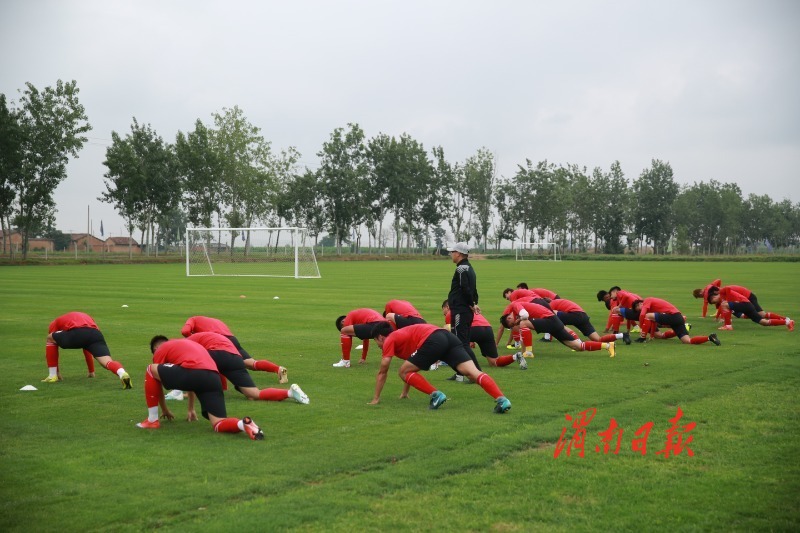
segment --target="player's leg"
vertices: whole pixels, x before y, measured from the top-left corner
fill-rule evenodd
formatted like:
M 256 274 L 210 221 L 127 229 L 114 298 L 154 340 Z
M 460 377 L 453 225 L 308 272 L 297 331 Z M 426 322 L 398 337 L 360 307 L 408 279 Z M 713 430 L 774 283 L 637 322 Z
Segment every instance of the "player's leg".
M 53 337 L 54 333 L 48 333 L 46 340 L 46 348 L 45 350 L 46 362 L 48 369 L 48 376 L 40 381 L 47 383 L 52 383 L 62 380 L 58 369 L 59 351 L 59 346 Z M 54 332 L 57 334 L 61 332 Z
M 458 371 L 461 374 L 469 378 L 472 382 L 476 383 L 488 394 L 495 400 L 494 412 L 501 414 L 507 412 L 511 407 L 511 403 L 505 396 L 491 376 L 490 376 L 476 367 L 469 356 L 464 349 L 463 344 L 459 344 L 458 339 L 448 338 L 446 347 L 442 358 Z
M 112 359 L 109 348 L 102 333 L 98 330 L 89 329 L 86 333 L 86 340 L 85 349 L 90 352 L 101 366 L 119 377 L 122 384 L 123 389 L 132 389 L 131 378 L 121 363 Z
M 144 421 L 137 424 L 138 428 L 155 429 L 160 428 L 159 415 L 159 406 L 163 400 L 163 386 L 161 373 L 157 364 L 149 364 L 146 369 L 145 376 L 145 398 L 148 412 L 148 416 Z M 171 368 L 176 368 L 180 369 L 180 367 L 164 367 L 164 373 L 169 376 L 175 374 L 171 381 L 176 383 L 183 380 L 178 377 L 178 371 L 173 372 Z

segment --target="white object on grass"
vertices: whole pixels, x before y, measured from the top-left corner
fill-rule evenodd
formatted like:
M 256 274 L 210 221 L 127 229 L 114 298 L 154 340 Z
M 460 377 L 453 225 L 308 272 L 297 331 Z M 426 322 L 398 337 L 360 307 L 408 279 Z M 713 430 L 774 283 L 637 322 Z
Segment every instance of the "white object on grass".
M 279 299 L 279 296 L 273 296 L 275 297 L 272 299 L 277 300 Z
M 21 391 L 34 391 L 38 390 L 37 388 L 32 385 L 26 385 L 19 389 Z
M 124 308 L 128 308 L 129 306 L 126 304 L 124 304 L 120 307 Z
M 363 345 L 359 344 L 361 345 L 356 346 L 355 350 L 356 349 L 357 350 L 361 350 L 363 349 Z
M 175 389 L 166 394 L 165 397 L 166 400 L 174 400 L 181 401 L 185 398 L 184 397 L 183 391 Z

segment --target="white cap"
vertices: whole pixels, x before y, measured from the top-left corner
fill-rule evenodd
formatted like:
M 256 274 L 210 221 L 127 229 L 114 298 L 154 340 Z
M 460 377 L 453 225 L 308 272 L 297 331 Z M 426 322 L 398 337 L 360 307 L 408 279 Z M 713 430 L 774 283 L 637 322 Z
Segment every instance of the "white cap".
M 451 246 L 448 246 L 447 251 L 450 252 L 458 252 L 465 255 L 469 255 L 470 248 L 466 242 L 458 242 Z

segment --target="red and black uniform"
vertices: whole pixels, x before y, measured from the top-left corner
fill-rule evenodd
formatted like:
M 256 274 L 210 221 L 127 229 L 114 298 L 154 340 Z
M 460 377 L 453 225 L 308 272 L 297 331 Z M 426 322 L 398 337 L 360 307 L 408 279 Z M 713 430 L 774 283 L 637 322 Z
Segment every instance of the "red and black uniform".
M 200 403 L 203 417 L 208 419 L 209 413 L 219 418 L 226 418 L 226 410 L 221 382 L 216 363 L 205 348 L 196 342 L 186 339 L 174 339 L 163 343 L 154 351 L 153 362 L 158 365 L 158 374 L 160 378 L 159 393 L 161 386 L 168 388 L 194 392 Z M 158 395 L 148 390 L 146 381 L 146 393 L 149 408 L 158 404 Z
M 721 287 L 721 279 L 717 279 L 713 281 L 703 289 L 703 296 L 702 317 L 707 317 L 708 302 L 707 298 L 708 298 L 708 291 L 714 287 L 718 288 Z
M 200 345 L 205 348 L 215 363 L 218 372 L 233 383 L 237 390 L 242 387 L 255 387 L 256 385 L 247 371 L 242 357 L 238 352 L 234 344 L 226 337 L 218 333 L 210 332 L 201 332 L 190 335 L 187 339 Z
M 83 349 L 89 352 L 93 357 L 110 356 L 110 352 L 103 335 L 94 321 L 88 314 L 80 312 L 70 312 L 58 317 L 50 323 L 48 331 L 58 347 L 66 349 Z
M 410 302 L 403 300 L 390 300 L 385 306 L 383 314 L 384 318 L 389 313 L 395 313 L 394 322 L 398 329 L 415 324 L 424 324 L 426 322 L 418 311 Z
M 562 342 L 568 342 L 574 340 L 559 318 L 555 314 L 552 310 L 540 304 L 524 302 L 513 302 L 511 305 L 512 313 L 518 317 L 520 309 L 524 309 L 528 312 L 529 318 L 528 320 L 532 323 L 535 330 L 540 333 L 549 333 L 558 340 Z
M 553 300 L 559 299 L 558 294 L 548 289 L 544 288 L 533 288 L 529 289 L 536 294 L 538 298 L 547 298 Z
M 181 330 L 181 335 L 186 338 L 195 333 L 208 332 L 216 333 L 227 337 L 234 345 L 237 351 L 244 359 L 248 359 L 252 358 L 248 352 L 242 347 L 238 340 L 225 323 L 218 319 L 204 316 L 195 316 L 188 319 Z
M 508 294 L 508 299 L 511 303 L 518 300 L 529 301 L 535 299 L 543 298 L 532 290 L 528 289 L 517 289 Z
M 575 326 L 581 333 L 587 337 L 596 332 L 587 313 L 576 303 L 565 299 L 557 299 L 550 302 L 549 306 L 551 310 L 555 312 L 557 317 L 561 320 L 563 324 Z M 613 338 L 608 340 L 613 342 Z
M 643 333 L 651 330 L 648 319 L 645 317 L 649 313 L 654 313 L 654 323 L 670 327 L 678 338 L 688 335 L 688 331 L 686 327 L 684 316 L 677 308 L 668 301 L 657 298 L 650 297 L 643 300 L 639 317 L 641 329 Z
M 354 335 L 363 341 L 363 346 L 361 359 L 365 360 L 368 354 L 369 346 L 369 340 L 371 337 L 373 328 L 379 323 L 386 322 L 385 318 L 375 310 L 367 308 L 360 308 L 351 311 L 346 315 L 342 322 L 342 327 L 353 326 L 354 331 Z M 340 343 L 343 360 L 350 360 L 352 345 L 352 336 L 340 333 Z
M 723 301 L 727 302 L 731 313 L 737 316 L 745 316 L 751 319 L 752 321 L 760 324 L 763 317 L 758 313 L 763 310 L 760 306 L 756 307 L 757 303 L 757 299 L 749 290 L 744 287 L 738 286 L 724 286 L 719 289 L 720 301 L 720 305 Z M 726 326 L 730 324 L 730 314 L 724 317 Z M 752 301 L 755 300 L 755 305 Z
M 490 324 L 482 314 L 474 315 L 472 325 L 470 329 L 470 340 L 478 345 L 483 356 L 487 358 L 498 358 L 497 346 L 494 339 L 494 333 Z M 445 324 L 451 324 L 451 314 L 449 311 L 445 316 Z

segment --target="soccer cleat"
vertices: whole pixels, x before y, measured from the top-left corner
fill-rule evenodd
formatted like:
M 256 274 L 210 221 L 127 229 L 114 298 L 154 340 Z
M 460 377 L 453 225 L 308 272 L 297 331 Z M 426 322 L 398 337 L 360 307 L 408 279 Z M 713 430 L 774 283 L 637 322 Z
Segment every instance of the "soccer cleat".
M 640 332 L 640 328 L 638 325 L 631 328 L 630 332 L 633 333 L 638 333 Z
M 153 422 L 149 421 L 149 419 L 145 419 L 145 420 L 141 422 L 136 424 L 137 427 L 145 429 L 156 429 L 160 428 L 160 424 L 159 420 L 157 420 Z
M 494 413 L 501 414 L 505 413 L 510 410 L 511 406 L 511 402 L 504 396 L 500 396 L 500 397 L 496 399 L 496 404 L 494 408 Z
M 689 323 L 685 323 L 685 324 L 687 331 L 691 331 L 692 325 Z
M 288 382 L 288 373 L 286 368 L 281 366 L 280 366 L 278 370 L 279 383 L 284 384 Z
M 128 373 L 124 372 L 120 377 L 120 379 L 122 383 L 122 388 L 125 389 L 130 389 L 132 388 L 131 379 Z
M 429 409 L 435 410 L 439 408 L 442 404 L 446 402 L 447 398 L 445 394 L 440 391 L 435 391 L 430 394 L 430 400 Z
M 534 355 L 532 351 L 526 351 L 521 355 L 525 358 L 534 358 Z
M 338 368 L 349 368 L 350 366 L 350 361 L 348 360 L 342 359 L 337 363 L 332 365 L 333 367 Z
M 728 324 L 730 325 L 724 325 L 718 328 L 718 330 L 728 331 L 732 331 L 734 329 L 732 325 Z
M 520 370 L 527 370 L 528 368 L 528 364 L 524 357 L 519 353 L 517 353 L 515 357 L 519 365 Z
M 438 369 L 439 368 L 439 364 L 440 363 L 436 362 L 429 367 L 429 371 L 433 371 Z
M 453 374 L 453 375 L 447 378 L 446 379 L 446 380 L 451 381 L 456 381 L 459 376 L 458 374 Z
M 250 417 L 244 417 L 242 420 L 245 431 L 251 440 L 264 440 L 264 434 L 260 428 L 256 425 Z
M 713 343 L 718 346 L 720 346 L 721 342 L 718 337 L 717 334 L 713 333 L 708 336 L 709 341 Z
M 621 335 L 623 335 L 622 339 L 623 341 L 626 345 L 630 345 L 632 342 L 631 338 L 629 333 L 625 332 Z
M 633 342 L 640 343 L 646 343 L 647 341 L 646 337 L 639 337 Z
M 170 393 L 165 394 L 165 399 L 167 400 L 171 400 L 182 401 L 184 398 L 184 394 L 182 390 L 175 389 L 168 392 Z
M 787 318 L 787 322 L 786 324 L 789 331 L 794 331 L 794 320 Z
M 456 374 L 455 377 L 455 381 L 464 383 L 462 382 L 468 381 L 466 377 L 462 375 L 458 374 Z
M 512 344 L 507 344 L 506 347 L 506 349 L 511 350 L 513 350 L 517 347 Z
M 60 377 L 56 375 L 57 376 L 49 376 L 41 380 L 42 383 L 54 383 L 62 380 L 61 379 Z
M 551 339 L 543 337 L 537 340 L 540 342 L 551 342 Z
M 298 403 L 302 404 L 306 404 L 306 405 L 310 403 L 308 396 L 303 392 L 297 384 L 292 384 L 289 391 L 290 397 Z
M 615 344 L 614 342 L 610 342 L 609 344 L 608 342 L 608 347 L 609 357 L 613 358 L 614 357 L 615 357 L 616 350 L 615 349 Z

